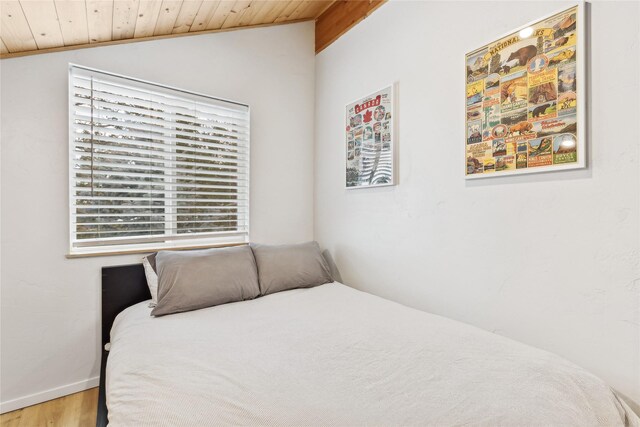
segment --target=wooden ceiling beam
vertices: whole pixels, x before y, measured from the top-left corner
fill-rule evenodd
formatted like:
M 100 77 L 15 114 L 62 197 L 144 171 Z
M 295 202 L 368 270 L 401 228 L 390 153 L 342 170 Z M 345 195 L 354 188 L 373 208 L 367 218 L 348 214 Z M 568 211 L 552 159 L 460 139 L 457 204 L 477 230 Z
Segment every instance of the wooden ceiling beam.
M 323 50 L 354 26 L 363 20 L 379 7 L 387 1 L 385 0 L 337 0 L 316 19 L 315 44 L 316 54 Z

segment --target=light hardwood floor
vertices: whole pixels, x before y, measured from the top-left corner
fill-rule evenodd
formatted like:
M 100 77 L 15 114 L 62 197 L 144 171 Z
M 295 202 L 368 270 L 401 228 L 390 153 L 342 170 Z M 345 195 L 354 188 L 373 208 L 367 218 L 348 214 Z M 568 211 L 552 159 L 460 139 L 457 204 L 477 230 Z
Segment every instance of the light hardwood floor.
M 93 388 L 83 392 L 77 393 L 0 415 L 0 427 L 38 427 L 43 426 L 50 427 L 80 427 L 95 426 L 97 409 L 98 388 Z

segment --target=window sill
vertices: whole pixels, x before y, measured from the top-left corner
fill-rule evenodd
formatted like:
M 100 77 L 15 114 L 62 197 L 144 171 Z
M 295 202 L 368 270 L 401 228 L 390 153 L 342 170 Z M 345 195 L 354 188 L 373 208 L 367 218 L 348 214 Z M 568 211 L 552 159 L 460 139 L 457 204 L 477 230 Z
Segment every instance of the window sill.
M 173 251 L 180 250 L 203 249 L 239 246 L 250 244 L 247 242 L 237 242 L 235 243 L 226 243 L 212 244 L 194 245 L 171 247 L 166 246 L 124 249 L 110 250 L 86 252 L 69 253 L 64 256 L 69 259 L 92 257 L 98 257 L 137 254 L 150 253 L 165 250 L 171 250 Z

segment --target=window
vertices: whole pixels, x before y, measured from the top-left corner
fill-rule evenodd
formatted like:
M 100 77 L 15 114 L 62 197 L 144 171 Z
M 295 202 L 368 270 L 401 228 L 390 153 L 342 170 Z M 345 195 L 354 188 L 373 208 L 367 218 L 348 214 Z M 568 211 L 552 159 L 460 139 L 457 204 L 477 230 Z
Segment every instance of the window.
M 69 78 L 70 158 L 70 234 L 72 254 L 137 249 L 244 242 L 248 240 L 249 190 L 249 107 L 241 104 L 72 65 Z

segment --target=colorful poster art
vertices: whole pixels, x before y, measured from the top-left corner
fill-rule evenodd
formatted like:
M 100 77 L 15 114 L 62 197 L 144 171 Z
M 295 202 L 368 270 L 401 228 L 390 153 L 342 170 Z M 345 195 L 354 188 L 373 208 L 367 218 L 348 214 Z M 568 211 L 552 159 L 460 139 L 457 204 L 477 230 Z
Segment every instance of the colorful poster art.
M 520 110 L 527 106 L 527 87 L 528 89 L 526 71 L 520 72 L 505 76 L 501 79 L 500 90 L 501 110 L 502 114 Z
M 496 126 L 500 124 L 500 108 L 499 104 L 494 104 L 494 105 L 487 107 L 482 110 L 483 136 L 483 140 L 487 140 L 492 139 L 493 135 L 492 131 Z
M 467 104 L 468 108 L 469 108 L 481 102 L 483 98 L 484 89 L 484 85 L 483 81 L 478 81 L 467 84 Z
M 496 172 L 508 170 L 512 170 L 516 168 L 515 157 L 514 155 L 508 155 L 510 156 L 506 156 L 496 157 L 495 170 Z
M 568 133 L 554 136 L 553 147 L 553 161 L 555 164 L 568 163 L 572 163 L 576 161 L 576 151 L 577 147 L 575 138 L 573 134 Z
M 394 150 L 393 122 L 394 116 L 393 87 L 391 86 L 354 101 L 346 106 L 346 161 L 345 176 L 347 189 L 363 188 L 390 185 L 394 185 Z M 479 118 L 481 114 L 481 105 L 477 109 Z
M 575 114 L 568 116 L 562 116 L 555 118 L 539 121 L 533 123 L 532 131 L 537 137 L 550 136 L 557 134 L 566 133 L 576 134 L 577 128 L 577 123 Z
M 525 26 L 466 55 L 465 110 L 465 127 L 466 177 L 471 178 L 546 171 L 584 167 L 584 87 L 581 81 L 584 68 L 583 4 L 582 3 Z
M 527 168 L 528 164 L 528 144 L 526 141 L 517 144 L 516 159 L 516 169 L 522 169 Z
M 552 164 L 552 137 L 543 137 L 545 138 L 540 138 L 528 140 L 528 167 L 548 166 Z
M 482 114 L 482 107 L 481 103 L 471 107 L 467 109 L 467 121 L 472 121 L 480 119 Z
M 481 135 L 482 121 L 480 120 L 467 121 L 467 144 L 472 144 L 477 143 L 482 141 L 482 133 Z

